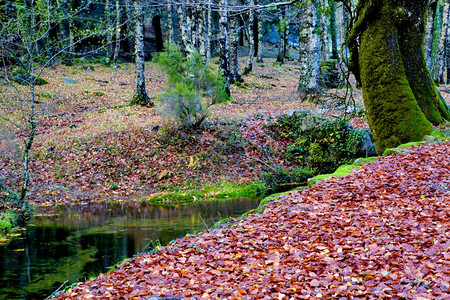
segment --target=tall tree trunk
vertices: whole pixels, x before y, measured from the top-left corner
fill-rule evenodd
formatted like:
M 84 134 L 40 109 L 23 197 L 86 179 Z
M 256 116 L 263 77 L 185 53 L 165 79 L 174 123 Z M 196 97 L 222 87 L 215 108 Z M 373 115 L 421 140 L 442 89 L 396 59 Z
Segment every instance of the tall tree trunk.
M 230 49 L 228 26 L 228 0 L 220 0 L 220 9 L 219 30 L 220 34 L 218 44 L 219 42 L 219 68 L 221 73 L 224 77 L 225 81 L 225 90 L 228 95 L 231 95 L 230 90 L 231 78 L 230 65 L 229 60 L 230 62 L 229 47 Z
M 434 32 L 435 19 L 437 6 L 437 0 L 432 0 L 429 7 L 428 7 L 426 23 L 425 44 L 425 51 L 426 63 L 429 70 L 431 70 L 432 66 L 433 56 Z
M 124 51 L 128 51 L 132 57 L 133 55 L 133 50 L 135 47 L 134 43 L 135 39 L 135 30 L 132 30 L 134 26 L 133 22 L 128 21 L 126 24 L 127 33 L 127 37 L 126 41 L 127 43 L 127 47 L 126 49 L 124 44 Z M 127 20 L 134 20 L 134 9 L 130 0 L 125 0 L 125 7 Z
M 320 42 L 320 54 L 321 52 L 320 59 L 322 61 L 326 61 L 330 59 L 329 44 L 330 40 L 329 36 L 328 23 L 328 18 L 327 14 L 323 13 L 319 13 L 319 24 L 318 26 L 320 34 L 319 36 Z M 320 0 L 320 6 L 326 8 L 326 1 L 324 0 Z
M 144 40 L 144 15 L 141 1 L 136 0 L 132 2 L 134 3 L 135 20 L 135 62 L 136 66 L 135 77 L 135 89 L 133 98 L 132 103 L 148 106 L 152 106 L 153 104 L 151 100 L 147 94 L 145 84 L 145 63 Z
M 253 14 L 254 15 L 253 22 L 253 35 L 254 39 L 253 43 L 254 47 L 254 57 L 257 57 L 259 52 L 259 25 L 258 14 L 255 10 Z M 256 5 L 256 1 L 258 0 L 254 0 Z
M 255 5 L 255 0 L 250 0 L 250 9 L 248 23 L 248 30 L 249 36 L 248 34 L 249 49 L 248 60 L 243 72 L 243 75 L 247 75 L 252 71 L 253 67 L 253 63 L 255 51 L 254 26 L 255 15 L 254 11 Z
M 331 41 L 331 59 L 337 60 L 339 58 L 338 55 L 338 50 L 337 31 L 338 29 L 336 23 L 336 13 L 337 3 L 334 1 L 329 1 L 330 9 L 330 26 L 329 33 Z
M 205 41 L 206 47 L 206 60 L 209 64 L 210 60 L 211 62 L 212 52 L 211 38 L 212 32 L 212 10 L 211 8 L 212 4 L 212 0 L 207 0 L 207 9 L 206 7 L 207 13 L 207 20 L 206 37 Z
M 300 30 L 300 41 L 299 45 L 300 57 L 300 67 L 301 69 L 299 83 L 297 93 L 304 95 L 306 97 L 312 94 L 316 94 L 320 92 L 320 61 L 319 40 L 319 36 L 317 32 L 318 20 L 318 16 L 316 3 L 307 1 L 302 4 L 301 13 L 302 24 Z
M 179 25 L 181 36 L 182 45 L 183 51 L 186 55 L 190 53 L 194 50 L 192 44 L 192 38 L 190 29 L 187 18 L 187 9 L 186 0 L 181 0 L 179 5 L 177 6 L 178 14 Z
M 257 48 L 256 60 L 257 63 L 263 63 L 263 44 L 262 40 L 263 34 L 263 19 L 261 18 L 261 14 L 257 12 L 256 14 L 257 22 L 258 33 L 257 38 L 257 42 L 255 47 Z M 259 0 L 255 0 L 255 5 L 257 5 L 259 4 Z
M 112 58 L 113 50 L 112 51 L 113 44 L 112 46 L 113 32 L 112 30 L 113 26 L 111 20 L 111 13 L 112 15 L 111 9 L 111 5 L 110 0 L 105 0 L 105 15 L 106 35 L 106 57 L 111 58 Z
M 347 39 L 349 47 L 352 52 L 350 65 L 355 68 L 363 88 L 364 102 L 367 110 L 368 122 L 374 137 L 378 152 L 382 153 L 386 148 L 393 147 L 406 142 L 417 141 L 430 132 L 432 128 L 429 120 L 436 124 L 449 117 L 449 111 L 447 106 L 440 96 L 427 69 L 423 47 L 425 31 L 425 16 L 428 0 L 381 0 L 377 2 L 367 1 L 359 1 L 357 9 L 358 17 L 353 28 Z M 359 48 L 354 46 L 359 38 L 360 43 Z
M 120 43 L 121 35 L 120 31 L 121 23 L 121 15 L 120 4 L 120 0 L 116 0 L 116 16 L 115 41 L 115 48 L 113 58 L 113 67 L 116 68 L 118 67 L 117 63 L 119 55 L 120 47 Z
M 201 4 L 202 5 L 199 5 L 198 14 L 199 18 L 198 23 L 199 48 L 199 52 L 205 64 L 207 61 L 207 40 L 206 23 L 207 13 L 205 5 Z
M 167 39 L 169 44 L 172 44 L 174 41 L 174 35 L 173 16 L 172 9 L 171 0 L 167 0 Z
M 449 28 L 448 21 L 449 23 L 450 4 L 449 0 L 444 2 L 442 17 L 442 25 L 439 37 L 439 43 L 437 57 L 437 82 L 447 84 L 447 76 L 446 72 L 447 66 L 447 58 L 449 49 L 447 47 L 447 41 L 449 37 Z
M 241 76 L 239 73 L 239 60 L 238 53 L 239 35 L 238 22 L 237 17 L 236 17 L 229 19 L 230 21 L 230 66 L 231 78 L 231 82 L 241 82 L 242 80 Z
M 286 7 L 284 6 L 280 6 L 282 7 L 278 7 L 279 20 L 278 29 L 279 39 L 278 52 L 276 61 L 282 63 L 284 63 L 285 58 L 286 54 L 285 52 L 286 48 L 285 46 L 286 38 L 286 30 L 287 26 L 286 11 Z

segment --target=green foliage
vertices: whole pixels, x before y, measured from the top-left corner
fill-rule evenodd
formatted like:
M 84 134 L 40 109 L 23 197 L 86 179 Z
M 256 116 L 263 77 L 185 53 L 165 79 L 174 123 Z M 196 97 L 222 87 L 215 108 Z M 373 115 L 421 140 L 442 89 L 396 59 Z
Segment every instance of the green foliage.
M 31 75 L 30 72 L 28 72 L 22 69 L 18 69 L 14 71 L 11 74 L 10 79 L 22 85 L 33 85 L 35 86 L 44 85 L 48 83 L 45 79 Z
M 348 163 L 354 158 L 359 145 L 362 141 L 363 137 L 359 131 L 350 127 L 347 123 L 347 118 L 338 118 L 333 120 L 329 120 L 315 116 L 309 116 L 307 111 L 302 111 L 289 115 L 283 115 L 278 117 L 276 121 L 269 126 L 277 135 L 290 141 L 285 154 L 291 160 L 295 163 L 300 164 L 321 173 L 329 173 L 334 171 L 338 166 Z
M 261 176 L 262 181 L 268 190 L 272 193 L 277 193 L 289 190 L 295 187 L 301 186 L 306 184 L 308 178 L 314 176 L 313 171 L 309 169 L 301 168 L 286 169 L 281 167 L 274 167 L 270 172 L 264 173 Z
M 158 97 L 162 104 L 162 112 L 167 116 L 172 118 L 179 124 L 186 128 L 198 128 L 208 115 L 210 106 L 227 101 L 229 98 L 225 91 L 224 79 L 211 64 L 205 65 L 199 52 L 194 52 L 187 57 L 183 54 L 180 47 L 170 44 L 166 44 L 165 51 L 155 56 L 154 61 L 168 76 L 169 81 L 169 85 L 165 92 Z
M 256 199 L 264 195 L 266 190 L 263 184 L 259 184 L 255 183 L 251 184 L 234 184 L 222 182 L 222 183 L 210 185 L 206 185 L 199 189 L 186 190 L 175 192 L 166 193 L 160 196 L 154 197 L 149 199 L 149 202 L 171 206 L 187 203 L 192 203 L 200 200 L 204 201 L 211 200 L 236 199 Z

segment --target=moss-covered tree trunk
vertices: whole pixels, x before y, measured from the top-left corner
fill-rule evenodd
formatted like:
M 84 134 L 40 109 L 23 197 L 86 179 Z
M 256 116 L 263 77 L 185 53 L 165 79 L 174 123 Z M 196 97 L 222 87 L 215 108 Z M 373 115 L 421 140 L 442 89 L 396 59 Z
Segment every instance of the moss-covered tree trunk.
M 352 53 L 350 66 L 353 70 L 357 78 L 361 81 L 369 125 L 374 137 L 378 152 L 382 153 L 386 148 L 393 147 L 406 142 L 418 141 L 433 130 L 430 122 L 437 124 L 449 118 L 449 110 L 436 88 L 435 84 L 431 79 L 426 65 L 424 51 L 425 17 L 428 0 L 363 0 L 358 3 L 357 12 L 357 19 L 348 37 L 347 42 Z

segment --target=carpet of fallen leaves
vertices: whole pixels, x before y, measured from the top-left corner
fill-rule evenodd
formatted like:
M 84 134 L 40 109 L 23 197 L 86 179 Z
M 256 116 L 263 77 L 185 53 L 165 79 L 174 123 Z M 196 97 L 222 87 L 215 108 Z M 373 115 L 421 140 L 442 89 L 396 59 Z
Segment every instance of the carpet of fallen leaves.
M 311 188 L 295 191 L 268 203 L 262 212 L 238 220 L 230 227 L 205 232 L 193 237 L 182 238 L 152 254 L 142 254 L 120 265 L 115 271 L 79 285 L 69 291 L 59 295 L 58 299 L 145 299 L 151 296 L 177 296 L 198 299 L 442 299 L 450 299 L 450 156 L 450 142 L 413 147 L 410 153 L 379 158 L 373 163 L 364 165 L 348 176 L 339 178 L 332 177 Z

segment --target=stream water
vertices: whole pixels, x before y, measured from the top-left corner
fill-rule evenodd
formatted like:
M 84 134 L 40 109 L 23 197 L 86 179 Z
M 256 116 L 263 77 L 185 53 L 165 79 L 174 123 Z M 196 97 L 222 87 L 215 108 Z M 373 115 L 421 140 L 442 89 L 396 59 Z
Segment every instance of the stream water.
M 105 272 L 113 265 L 138 253 L 151 250 L 154 240 L 164 245 L 175 239 L 207 228 L 222 218 L 237 216 L 258 206 L 259 200 L 235 199 L 236 200 L 217 201 L 174 207 L 151 206 L 145 203 L 135 202 L 126 204 L 104 205 L 93 205 L 67 209 L 54 216 L 36 217 L 29 223 L 22 235 L 6 246 L 0 246 L 0 299 L 44 299 L 64 283 L 69 284 L 87 279 L 100 273 Z

